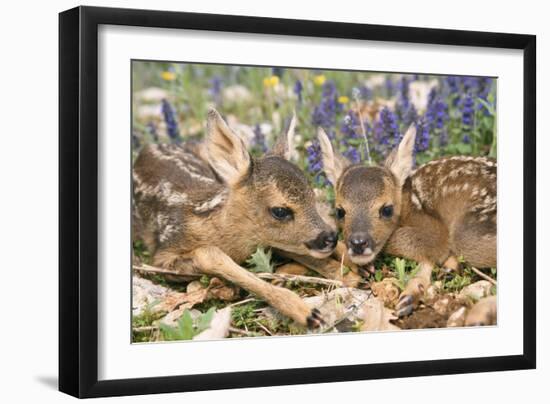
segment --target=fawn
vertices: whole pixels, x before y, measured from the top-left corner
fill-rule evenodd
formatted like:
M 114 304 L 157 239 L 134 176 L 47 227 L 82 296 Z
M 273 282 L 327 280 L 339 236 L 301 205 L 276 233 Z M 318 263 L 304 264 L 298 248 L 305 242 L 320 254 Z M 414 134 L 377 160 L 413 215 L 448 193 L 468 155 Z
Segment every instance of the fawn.
M 396 306 L 396 313 L 399 317 L 409 315 L 422 298 L 431 281 L 431 274 L 436 264 L 455 271 L 458 266 L 457 257 L 462 256 L 467 263 L 480 268 L 496 267 L 496 160 L 484 157 L 451 156 L 431 161 L 413 170 L 416 129 L 410 127 L 398 146 L 389 155 L 382 166 L 367 167 L 361 164 L 351 164 L 333 148 L 329 139 L 323 131 L 319 130 L 319 137 L 325 173 L 334 186 L 336 194 L 335 205 L 335 214 L 341 228 L 351 261 L 359 265 L 369 264 L 382 249 L 389 254 L 414 260 L 419 263 L 419 272 L 407 284 Z M 472 307 L 466 319 L 466 325 L 484 325 L 496 322 L 496 299 L 492 297 Z
M 250 156 L 241 138 L 233 132 L 217 112 L 213 109 L 208 112 L 206 137 L 203 143 L 176 145 L 151 144 L 143 148 L 134 163 L 133 176 L 134 199 L 133 226 L 134 239 L 141 239 L 152 255 L 154 265 L 175 270 L 181 274 L 193 276 L 205 274 L 221 277 L 251 292 L 300 324 L 315 327 L 322 323 L 319 311 L 308 307 L 299 296 L 287 289 L 275 286 L 262 280 L 239 265 L 261 245 L 301 256 L 307 255 L 322 260 L 332 253 L 337 243 L 337 232 L 323 221 L 316 209 L 314 193 L 301 169 L 289 161 L 295 122 L 293 118 L 287 132 L 280 137 L 270 153 L 257 159 Z

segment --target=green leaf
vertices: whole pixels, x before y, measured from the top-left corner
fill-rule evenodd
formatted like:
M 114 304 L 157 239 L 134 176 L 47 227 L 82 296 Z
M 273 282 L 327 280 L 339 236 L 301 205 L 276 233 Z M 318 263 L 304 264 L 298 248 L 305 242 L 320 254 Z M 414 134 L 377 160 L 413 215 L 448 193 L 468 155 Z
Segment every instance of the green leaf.
M 189 311 L 190 310 L 185 310 L 183 314 L 180 318 L 178 322 L 179 330 L 179 337 L 181 337 L 177 339 L 189 340 L 193 338 L 194 334 L 193 324 L 193 320 Z
M 455 145 L 457 149 L 458 153 L 463 154 L 471 154 L 472 152 L 472 148 L 471 144 L 459 143 Z
M 200 316 L 197 323 L 197 330 L 196 332 L 197 334 L 209 328 L 211 321 L 216 310 L 216 308 L 215 307 L 211 307 L 208 311 Z
M 271 250 L 265 251 L 263 247 L 258 247 L 256 251 L 246 262 L 249 266 L 250 271 L 257 273 L 265 272 L 269 273 L 273 273 L 274 268 L 272 262 L 271 263 L 272 254 Z
M 485 100 L 481 98 L 476 99 L 485 107 L 491 116 L 493 116 L 495 115 L 495 111 L 494 106 Z

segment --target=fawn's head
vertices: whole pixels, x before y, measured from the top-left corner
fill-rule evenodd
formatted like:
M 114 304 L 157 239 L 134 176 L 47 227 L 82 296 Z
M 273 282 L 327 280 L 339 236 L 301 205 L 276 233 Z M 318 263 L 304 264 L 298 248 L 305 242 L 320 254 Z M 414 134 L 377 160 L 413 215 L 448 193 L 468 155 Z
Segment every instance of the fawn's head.
M 335 215 L 342 230 L 348 253 L 352 261 L 359 265 L 364 265 L 372 261 L 380 251 L 398 225 L 402 205 L 401 200 L 403 184 L 412 171 L 413 161 L 413 153 L 416 131 L 412 126 L 407 132 L 398 146 L 389 155 L 382 166 L 367 167 L 361 164 L 350 164 L 348 160 L 335 150 L 326 134 L 320 129 L 319 136 L 325 173 L 334 186 L 336 195 L 335 204 Z
M 337 244 L 337 235 L 335 230 L 322 220 L 316 208 L 314 193 L 303 172 L 290 161 L 295 124 L 295 117 L 291 122 L 288 129 L 278 140 L 271 151 L 259 159 L 250 156 L 242 139 L 231 130 L 216 111 L 210 110 L 208 118 L 206 148 L 207 160 L 216 173 L 227 185 L 230 191 L 226 215 L 231 218 L 231 223 L 247 223 L 246 231 L 252 231 L 251 239 L 258 240 L 260 244 L 299 254 L 308 255 L 318 258 L 324 258 L 331 254 Z M 245 230 L 237 228 L 231 229 L 236 232 Z

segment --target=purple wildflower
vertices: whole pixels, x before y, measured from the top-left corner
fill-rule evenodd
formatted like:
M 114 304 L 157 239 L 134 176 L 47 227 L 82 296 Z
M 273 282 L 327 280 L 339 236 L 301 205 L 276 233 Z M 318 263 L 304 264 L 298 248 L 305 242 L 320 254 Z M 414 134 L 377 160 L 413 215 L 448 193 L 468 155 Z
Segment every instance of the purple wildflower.
M 474 105 L 475 107 L 474 99 L 471 93 L 467 93 L 464 97 L 462 101 L 461 109 L 462 117 L 462 122 L 463 126 L 470 128 L 474 125 Z
M 362 143 L 362 136 L 359 131 L 361 130 L 359 120 L 357 116 L 353 111 L 349 111 L 347 115 L 345 116 L 340 130 L 343 136 L 340 142 L 345 150 L 342 154 L 346 157 L 353 163 L 358 163 L 360 160 L 360 154 L 357 147 Z
M 298 99 L 298 103 L 301 104 L 303 100 L 302 96 L 303 86 L 300 80 L 296 80 L 294 86 L 293 90 L 296 95 Z
M 335 134 L 333 128 L 336 122 L 336 116 L 342 107 L 337 101 L 338 95 L 336 87 L 333 81 L 326 81 L 323 85 L 321 102 L 314 109 L 312 115 L 312 121 L 313 125 L 322 127 L 327 133 L 330 138 L 334 138 Z
M 208 92 L 211 97 L 217 105 L 220 105 L 222 101 L 222 91 L 223 83 L 222 79 L 218 76 L 213 76 L 209 81 L 210 87 L 208 90 Z
M 450 92 L 450 93 L 454 94 L 459 92 L 460 88 L 460 78 L 456 76 L 447 76 L 445 81 Z
M 493 79 L 486 77 L 480 77 L 479 80 L 478 92 L 477 96 L 484 101 L 488 102 L 488 97 L 492 87 Z M 490 115 L 489 110 L 480 102 L 477 107 L 478 110 L 482 111 L 485 116 Z
M 155 143 L 158 143 L 158 137 L 157 128 L 156 124 L 152 121 L 150 121 L 147 125 L 146 127 L 147 131 Z
M 448 111 L 448 106 L 446 102 L 438 95 L 435 89 L 432 89 L 429 95 L 429 99 L 426 114 L 427 123 L 430 131 L 440 130 L 444 127 L 445 123 L 449 118 Z
M 429 126 L 427 120 L 423 117 L 418 119 L 416 123 L 416 133 L 415 148 L 415 152 L 420 152 L 425 151 L 429 148 L 430 140 Z
M 263 153 L 267 151 L 266 139 L 264 134 L 262 133 L 261 128 L 259 124 L 256 124 L 253 131 L 254 132 L 253 145 L 253 149 L 254 149 Z
M 280 77 L 282 77 L 284 73 L 284 68 L 280 67 L 273 67 L 272 70 L 272 75 Z
M 461 108 L 463 129 L 465 132 L 462 141 L 465 143 L 470 143 L 471 141 L 469 134 L 469 132 L 474 124 L 474 118 L 475 108 L 474 110 L 475 105 L 473 97 L 471 93 L 467 93 L 464 98 L 462 102 Z
M 313 175 L 315 180 L 318 184 L 325 185 L 331 184 L 331 182 L 327 179 L 322 171 L 323 169 L 322 157 L 320 145 L 317 139 L 314 139 L 309 146 L 306 147 L 307 171 Z
M 391 77 L 387 76 L 385 80 L 384 87 L 385 87 L 386 97 L 389 98 L 393 97 L 395 91 L 395 87 Z
M 372 91 L 369 87 L 365 86 L 361 86 L 360 88 L 359 86 L 359 96 L 360 96 L 362 100 L 368 101 L 368 100 L 372 99 Z
M 132 149 L 135 150 L 139 149 L 141 145 L 141 142 L 139 136 L 136 134 L 138 133 L 133 132 L 131 138 L 132 145 Z
M 374 131 L 374 135 L 377 145 L 377 153 L 384 154 L 389 149 L 398 144 L 401 139 L 401 135 L 399 129 L 396 115 L 385 106 L 380 113 L 379 119 L 375 124 Z
M 161 108 L 167 128 L 168 135 L 173 143 L 178 143 L 181 141 L 179 129 L 178 124 L 176 118 L 175 112 L 171 104 L 165 99 L 163 99 Z

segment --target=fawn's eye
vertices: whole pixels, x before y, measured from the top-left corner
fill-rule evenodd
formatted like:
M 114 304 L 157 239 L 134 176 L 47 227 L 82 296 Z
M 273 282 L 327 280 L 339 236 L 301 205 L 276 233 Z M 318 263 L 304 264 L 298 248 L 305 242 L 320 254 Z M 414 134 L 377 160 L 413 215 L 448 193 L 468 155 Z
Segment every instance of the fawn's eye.
M 336 216 L 338 220 L 342 220 L 345 216 L 346 215 L 346 211 L 342 208 L 340 207 L 336 209 Z
M 383 218 L 390 218 L 393 216 L 394 210 L 393 205 L 385 205 L 387 206 L 383 206 L 380 210 L 380 216 Z
M 274 207 L 270 209 L 271 214 L 276 220 L 283 221 L 287 221 L 292 219 L 293 217 L 293 212 L 291 209 L 284 207 Z

